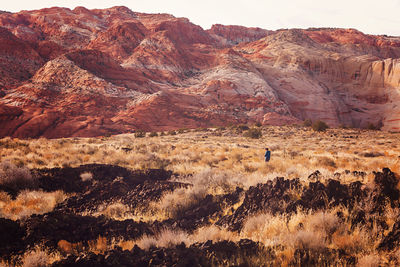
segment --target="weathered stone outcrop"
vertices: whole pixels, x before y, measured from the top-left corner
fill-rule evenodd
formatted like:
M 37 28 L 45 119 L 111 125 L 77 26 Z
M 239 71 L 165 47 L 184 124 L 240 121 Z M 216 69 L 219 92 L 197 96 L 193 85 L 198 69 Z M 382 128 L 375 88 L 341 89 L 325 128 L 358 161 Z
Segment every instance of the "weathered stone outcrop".
M 0 136 L 35 137 L 95 136 L 142 130 L 164 130 L 236 123 L 260 123 L 277 125 L 297 123 L 304 119 L 323 120 L 332 126 L 342 125 L 364 127 L 371 123 L 393 132 L 400 129 L 399 91 L 400 83 L 400 37 L 366 35 L 354 29 L 299 29 L 272 31 L 238 26 L 213 25 L 211 29 L 205 30 L 186 19 L 164 14 L 146 14 L 134 12 L 125 7 L 89 10 L 83 7 L 73 9 L 53 8 L 15 13 L 0 13 Z

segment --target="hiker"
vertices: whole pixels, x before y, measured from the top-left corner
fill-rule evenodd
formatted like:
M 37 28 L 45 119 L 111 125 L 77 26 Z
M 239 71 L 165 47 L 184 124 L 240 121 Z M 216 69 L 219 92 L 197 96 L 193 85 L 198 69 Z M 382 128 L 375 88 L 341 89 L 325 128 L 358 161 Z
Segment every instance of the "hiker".
M 269 162 L 270 160 L 271 154 L 271 150 L 270 152 L 269 148 L 264 148 L 266 149 L 265 156 L 265 162 Z

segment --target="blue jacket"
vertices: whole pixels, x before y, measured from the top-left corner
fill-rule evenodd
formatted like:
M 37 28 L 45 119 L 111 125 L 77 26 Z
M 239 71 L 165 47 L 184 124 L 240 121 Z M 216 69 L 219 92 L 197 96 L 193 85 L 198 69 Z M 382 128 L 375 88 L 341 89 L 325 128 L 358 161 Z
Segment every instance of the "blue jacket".
M 270 160 L 271 152 L 272 151 L 268 150 L 265 152 L 265 160 L 268 161 Z

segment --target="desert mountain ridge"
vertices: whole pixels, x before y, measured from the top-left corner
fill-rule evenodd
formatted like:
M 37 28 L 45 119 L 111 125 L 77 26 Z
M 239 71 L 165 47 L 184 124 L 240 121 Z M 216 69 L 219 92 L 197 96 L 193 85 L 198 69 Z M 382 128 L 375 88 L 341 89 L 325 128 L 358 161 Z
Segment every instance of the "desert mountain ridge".
M 83 7 L 72 9 L 55 7 L 46 9 L 13 13 L 0 11 L 0 136 L 27 137 L 48 137 L 95 136 L 128 132 L 138 130 L 153 131 L 243 123 L 257 123 L 276 125 L 298 123 L 305 119 L 322 120 L 333 126 L 344 125 L 363 128 L 370 123 L 381 126 L 383 130 L 398 131 L 400 127 L 400 37 L 368 35 L 354 29 L 326 28 L 271 30 L 238 26 L 214 25 L 207 31 L 185 19 L 166 14 L 147 14 L 135 12 L 125 7 L 89 10 Z

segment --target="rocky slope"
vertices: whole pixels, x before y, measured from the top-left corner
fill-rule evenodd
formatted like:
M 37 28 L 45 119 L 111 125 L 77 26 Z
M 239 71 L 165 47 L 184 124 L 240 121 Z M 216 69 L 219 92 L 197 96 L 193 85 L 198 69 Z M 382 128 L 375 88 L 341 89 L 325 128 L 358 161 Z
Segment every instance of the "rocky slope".
M 216 25 L 207 31 L 185 19 L 165 14 L 146 14 L 134 12 L 123 6 L 94 11 L 79 7 L 72 10 L 61 7 L 15 13 L 2 12 L 0 18 L 0 136 L 39 137 L 94 136 L 142 130 L 167 130 L 175 128 L 198 127 L 236 123 L 254 123 L 275 124 L 296 123 L 305 119 L 322 119 L 332 126 L 345 125 L 364 128 L 368 123 L 380 125 L 383 129 L 397 131 L 400 126 L 399 108 L 400 66 L 400 37 L 366 35 L 354 29 L 321 29 L 269 31 L 257 28 Z

